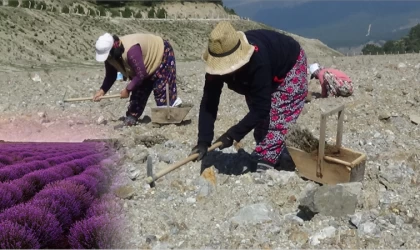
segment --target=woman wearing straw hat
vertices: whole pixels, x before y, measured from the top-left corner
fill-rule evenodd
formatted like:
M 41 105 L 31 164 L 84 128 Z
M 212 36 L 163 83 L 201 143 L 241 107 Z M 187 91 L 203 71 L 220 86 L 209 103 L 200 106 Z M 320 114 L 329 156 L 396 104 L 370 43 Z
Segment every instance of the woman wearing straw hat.
M 130 78 L 130 83 L 121 92 L 121 98 L 127 98 L 131 95 L 129 104 L 124 123 L 125 127 L 135 125 L 138 119 L 142 115 L 148 99 L 152 91 L 154 92 L 155 101 L 157 106 L 166 106 L 166 85 L 169 89 L 169 98 L 170 106 L 178 106 L 183 102 L 177 96 L 175 54 L 169 42 L 156 35 L 150 34 L 131 34 L 120 37 L 106 33 L 99 37 L 96 43 L 96 60 L 105 64 L 105 77 L 102 85 L 99 91 L 93 97 L 93 101 L 101 101 L 100 97 L 104 95 L 112 86 L 116 80 L 118 72 L 121 72 L 124 78 Z
M 298 42 L 289 36 L 271 30 L 251 30 L 246 32 L 236 31 L 230 23 L 223 21 L 214 28 L 209 37 L 208 48 L 202 56 L 206 64 L 205 84 L 199 114 L 198 141 L 191 153 L 199 153 L 198 161 L 205 156 L 214 136 L 214 123 L 216 119 L 221 91 L 225 82 L 229 88 L 244 96 L 250 111 L 240 122 L 229 129 L 215 141 L 224 143 L 220 149 L 232 146 L 234 140 L 240 142 L 253 128 L 255 140 L 257 144 L 252 155 L 258 159 L 257 170 L 275 169 L 295 171 L 295 166 L 285 146 L 285 139 L 289 126 L 297 120 L 303 108 L 308 91 L 307 70 L 307 61 L 305 53 Z

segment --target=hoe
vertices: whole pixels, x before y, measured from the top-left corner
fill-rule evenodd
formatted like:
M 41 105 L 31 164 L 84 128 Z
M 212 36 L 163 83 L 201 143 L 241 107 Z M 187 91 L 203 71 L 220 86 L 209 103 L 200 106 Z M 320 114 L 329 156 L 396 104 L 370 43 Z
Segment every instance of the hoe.
M 184 121 L 185 118 L 191 109 L 193 105 L 185 105 L 181 107 L 173 107 L 169 106 L 169 84 L 166 84 L 166 88 L 167 106 L 165 107 L 159 107 L 151 108 L 151 119 L 152 123 L 161 124 L 178 124 Z M 80 98 L 76 98 L 64 99 L 63 97 L 63 102 L 67 102 L 86 101 L 92 100 L 92 97 L 82 97 Z M 120 98 L 119 93 L 114 95 L 106 95 L 101 97 L 101 99 L 105 99 Z
M 309 153 L 293 147 L 288 147 L 289 152 L 296 165 L 297 174 L 306 179 L 323 184 L 333 184 L 353 182 L 363 182 L 365 170 L 365 165 L 367 157 L 364 153 L 358 152 L 341 146 L 342 140 L 344 113 L 344 104 L 329 111 L 321 113 L 320 132 L 320 137 L 318 149 Z M 168 167 L 153 175 L 152 158 L 149 156 L 147 160 L 147 176 L 146 181 L 151 187 L 155 187 L 155 181 L 160 178 L 178 168 L 197 158 L 199 154 L 194 154 Z M 338 112 L 338 120 L 336 141 L 336 145 L 332 146 L 326 147 L 325 142 L 326 127 L 327 117 Z M 222 145 L 219 141 L 211 146 L 207 151 L 211 151 Z

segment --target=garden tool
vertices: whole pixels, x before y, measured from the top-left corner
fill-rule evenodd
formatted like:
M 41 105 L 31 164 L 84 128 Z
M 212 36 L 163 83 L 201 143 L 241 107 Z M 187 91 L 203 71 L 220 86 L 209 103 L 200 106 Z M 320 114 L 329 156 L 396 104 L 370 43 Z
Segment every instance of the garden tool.
M 147 175 L 146 182 L 151 186 L 149 187 L 154 187 L 155 185 L 155 181 L 167 174 L 193 160 L 197 159 L 199 155 L 198 153 L 195 153 L 184 159 L 160 171 L 154 175 L 153 172 L 153 167 L 152 160 L 151 156 L 148 156 L 147 161 Z M 222 145 L 222 142 L 217 142 L 208 148 L 208 152 L 212 151 Z

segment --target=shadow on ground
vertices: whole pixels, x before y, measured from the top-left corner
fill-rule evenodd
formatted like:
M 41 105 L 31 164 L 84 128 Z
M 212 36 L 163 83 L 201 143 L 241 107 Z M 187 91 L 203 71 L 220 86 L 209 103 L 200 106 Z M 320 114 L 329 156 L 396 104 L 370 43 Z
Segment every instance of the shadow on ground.
M 202 161 L 201 172 L 207 168 L 213 166 L 217 169 L 219 174 L 234 175 L 240 175 L 246 173 L 250 171 L 255 171 L 257 162 L 253 160 L 250 154 L 243 150 L 241 150 L 237 153 L 224 153 L 220 151 L 213 151 L 208 153 L 206 157 Z

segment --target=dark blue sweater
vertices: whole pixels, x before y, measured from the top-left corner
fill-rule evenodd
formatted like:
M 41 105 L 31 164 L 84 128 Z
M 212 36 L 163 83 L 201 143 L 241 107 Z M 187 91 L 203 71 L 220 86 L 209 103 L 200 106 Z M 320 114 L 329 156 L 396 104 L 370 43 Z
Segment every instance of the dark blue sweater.
M 279 83 L 274 82 L 274 78 L 283 79 L 286 75 L 294 66 L 299 55 L 301 47 L 298 42 L 291 37 L 274 31 L 266 30 L 250 30 L 245 33 L 249 43 L 257 47 L 249 62 L 233 75 L 214 75 L 206 74 L 203 95 L 200 106 L 198 131 L 198 142 L 203 142 L 210 145 L 214 136 L 214 125 L 217 115 L 220 97 L 224 83 L 227 83 L 228 88 L 246 97 L 250 102 L 250 112 L 237 124 L 228 131 L 229 134 L 234 140 L 239 141 L 249 133 L 260 122 L 267 118 L 270 114 L 271 102 L 271 95 L 276 89 Z

